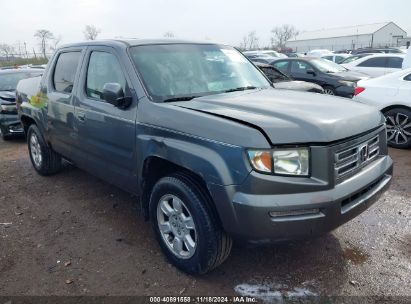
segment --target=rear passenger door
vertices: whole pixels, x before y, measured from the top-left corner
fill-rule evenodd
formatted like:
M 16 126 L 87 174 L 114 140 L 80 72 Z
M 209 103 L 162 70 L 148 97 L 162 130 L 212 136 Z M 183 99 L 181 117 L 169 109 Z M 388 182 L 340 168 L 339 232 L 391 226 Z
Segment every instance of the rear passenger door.
M 87 160 L 85 169 L 102 178 L 127 190 L 131 190 L 136 185 L 135 124 L 136 120 L 137 98 L 133 96 L 131 83 L 120 57 L 113 47 L 89 47 L 86 54 L 85 63 L 82 68 L 77 94 L 78 98 L 75 107 L 75 114 L 78 127 L 78 147 Z M 130 96 L 133 100 L 130 106 L 125 109 L 118 108 L 103 99 L 103 86 L 107 83 L 119 83 L 123 89 L 125 96 Z
M 391 73 L 397 71 L 402 68 L 402 64 L 404 59 L 400 57 L 387 57 L 387 61 L 386 63 L 387 67 L 385 73 L 386 74 Z
M 356 71 L 359 71 L 367 74 L 372 77 L 377 77 L 386 74 L 387 57 L 374 57 L 374 58 L 370 58 L 358 64 L 355 68 Z
M 62 50 L 54 56 L 50 71 L 48 71 L 46 88 L 47 92 L 47 130 L 48 140 L 52 143 L 53 149 L 66 157 L 78 161 L 74 143 L 77 140 L 75 131 L 74 110 L 74 100 L 73 89 L 77 84 L 81 63 L 85 50 L 82 48 L 68 48 Z

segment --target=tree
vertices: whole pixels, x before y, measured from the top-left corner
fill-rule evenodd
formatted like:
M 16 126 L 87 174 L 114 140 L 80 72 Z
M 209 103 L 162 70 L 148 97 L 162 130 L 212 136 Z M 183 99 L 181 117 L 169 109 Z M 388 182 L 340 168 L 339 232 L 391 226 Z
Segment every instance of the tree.
M 13 46 L 3 43 L 5 44 L 0 44 L 0 54 L 4 55 L 5 56 L 7 61 L 9 60 L 9 56 L 15 51 L 13 47 Z
M 35 32 L 34 37 L 35 37 L 39 40 L 40 44 L 40 49 L 45 59 L 47 58 L 46 53 L 47 48 L 49 40 L 50 40 L 54 39 L 54 35 L 48 30 L 44 29 L 40 29 Z
M 93 25 L 86 25 L 85 28 L 85 30 L 83 31 L 85 39 L 88 40 L 96 40 L 96 39 L 100 32 L 101 34 L 101 30 L 96 27 Z
M 167 32 L 165 32 L 163 36 L 166 38 L 174 38 L 175 36 L 173 32 L 169 31 Z
M 61 41 L 62 40 L 62 36 L 60 35 L 58 36 L 53 38 L 52 41 L 52 46 L 49 48 L 53 51 L 55 51 L 57 49 L 58 45 Z
M 256 31 L 250 31 L 247 35 L 243 36 L 243 40 L 240 44 L 240 48 L 244 50 L 248 50 L 257 49 L 259 46 L 259 39 L 256 34 Z
M 285 24 L 283 25 L 278 27 L 272 28 L 274 29 L 270 32 L 274 35 L 271 38 L 271 43 L 273 47 L 282 48 L 286 47 L 286 42 L 292 38 L 298 35 L 298 31 L 293 25 L 289 25 Z

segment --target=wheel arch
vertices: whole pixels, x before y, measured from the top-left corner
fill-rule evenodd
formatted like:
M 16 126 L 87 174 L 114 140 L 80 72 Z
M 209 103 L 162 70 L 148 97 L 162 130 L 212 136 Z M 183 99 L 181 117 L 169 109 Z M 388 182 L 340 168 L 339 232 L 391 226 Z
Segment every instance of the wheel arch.
M 381 112 L 384 113 L 388 112 L 388 111 L 396 108 L 400 108 L 405 109 L 411 111 L 411 107 L 401 104 L 393 104 L 388 106 L 387 106 L 381 109 Z
M 141 193 L 141 205 L 144 217 L 147 221 L 149 218 L 149 204 L 151 192 L 156 182 L 163 177 L 171 175 L 179 175 L 183 178 L 186 179 L 195 184 L 205 197 L 206 201 L 209 202 L 209 206 L 211 210 L 216 216 L 216 217 L 221 225 L 221 220 L 215 204 L 212 198 L 212 196 L 206 182 L 202 176 L 195 172 L 171 161 L 158 156 L 148 156 L 144 161 L 140 185 Z

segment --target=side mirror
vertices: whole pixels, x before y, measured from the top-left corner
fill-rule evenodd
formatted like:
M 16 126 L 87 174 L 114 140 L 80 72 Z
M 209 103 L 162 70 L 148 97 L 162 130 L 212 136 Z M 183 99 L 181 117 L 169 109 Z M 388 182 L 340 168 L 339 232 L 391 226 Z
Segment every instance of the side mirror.
M 308 74 L 313 75 L 311 76 L 316 76 L 316 72 L 312 69 L 309 69 L 305 72 Z
M 129 97 L 125 96 L 124 92 L 121 85 L 118 83 L 105 83 L 103 87 L 103 96 L 102 96 L 105 101 L 117 107 L 124 109 L 128 107 L 131 103 L 131 97 Z

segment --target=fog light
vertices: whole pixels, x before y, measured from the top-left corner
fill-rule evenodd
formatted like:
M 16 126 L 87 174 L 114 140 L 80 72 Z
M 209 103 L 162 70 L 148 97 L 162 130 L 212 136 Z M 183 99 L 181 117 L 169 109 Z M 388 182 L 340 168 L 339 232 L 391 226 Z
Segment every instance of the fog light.
M 307 209 L 297 210 L 279 211 L 273 211 L 269 212 L 270 216 L 273 217 L 277 217 L 296 216 L 305 215 L 318 214 L 320 211 L 321 210 L 317 208 L 315 209 Z

